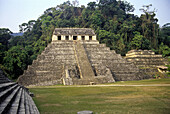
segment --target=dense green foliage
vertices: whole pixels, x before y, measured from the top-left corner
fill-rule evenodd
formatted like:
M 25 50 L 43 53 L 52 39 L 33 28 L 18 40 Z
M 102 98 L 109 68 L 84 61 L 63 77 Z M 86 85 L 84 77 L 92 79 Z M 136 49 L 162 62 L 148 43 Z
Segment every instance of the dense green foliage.
M 11 38 L 9 29 L 0 29 L 0 68 L 4 70 L 9 77 L 15 79 L 24 72 L 22 71 L 27 68 L 27 65 L 32 64 L 32 62 L 44 49 L 51 40 L 52 35 L 54 28 L 59 27 L 71 27 L 90 28 L 94 29 L 97 35 L 98 40 L 102 43 L 104 43 L 112 49 L 116 50 L 116 52 L 125 55 L 129 50 L 134 49 L 151 49 L 158 53 L 163 54 L 163 56 L 170 56 L 170 28 L 169 24 L 165 24 L 161 29 L 157 23 L 158 19 L 155 18 L 155 11 L 150 11 L 150 5 L 144 7 L 140 10 L 144 13 L 139 17 L 133 14 L 134 9 L 133 5 L 125 1 L 107 0 L 100 0 L 98 3 L 94 2 L 87 3 L 87 7 L 84 6 L 78 7 L 78 2 L 75 0 L 72 4 L 68 1 L 60 5 L 48 9 L 36 20 L 31 20 L 27 23 L 19 24 L 20 32 L 24 32 L 24 36 L 17 36 Z

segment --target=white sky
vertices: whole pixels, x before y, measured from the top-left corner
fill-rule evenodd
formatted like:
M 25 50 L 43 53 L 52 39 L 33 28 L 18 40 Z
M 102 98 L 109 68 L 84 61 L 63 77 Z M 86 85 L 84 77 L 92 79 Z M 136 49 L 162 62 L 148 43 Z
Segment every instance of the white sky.
M 42 15 L 45 10 L 51 7 L 54 7 L 68 0 L 0 0 L 0 28 L 8 28 L 13 32 L 18 32 L 19 30 L 19 25 L 30 20 L 35 20 L 41 15 Z M 134 14 L 140 16 L 141 12 L 141 11 L 138 10 L 144 5 L 152 4 L 153 5 L 152 7 L 157 9 L 158 11 L 156 12 L 157 16 L 156 16 L 159 20 L 158 22 L 161 26 L 169 22 L 170 22 L 169 8 L 170 6 L 170 0 L 125 0 L 127 1 L 134 5 L 135 9 Z M 95 0 L 77 0 L 79 1 L 79 5 L 88 5 L 86 4 L 93 1 L 97 1 Z M 71 1 L 73 0 L 69 0 Z

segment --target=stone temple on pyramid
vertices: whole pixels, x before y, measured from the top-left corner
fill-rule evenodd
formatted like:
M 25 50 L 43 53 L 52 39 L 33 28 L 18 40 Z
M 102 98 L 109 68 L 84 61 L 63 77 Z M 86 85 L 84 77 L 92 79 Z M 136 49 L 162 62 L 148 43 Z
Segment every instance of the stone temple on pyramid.
M 37 59 L 33 61 L 32 65 L 28 66 L 27 70 L 25 70 L 23 75 L 18 78 L 17 82 L 22 85 L 26 86 L 39 85 L 39 86 L 44 85 L 54 85 L 58 84 L 71 85 L 88 85 L 105 83 L 109 83 L 117 81 L 139 80 L 148 78 L 150 77 L 143 72 L 133 63 L 123 58 L 120 54 L 116 54 L 115 50 L 110 50 L 105 44 L 101 44 L 96 40 L 96 36 L 93 30 L 89 28 L 56 28 L 53 33 L 52 41 L 45 49 L 37 58 Z

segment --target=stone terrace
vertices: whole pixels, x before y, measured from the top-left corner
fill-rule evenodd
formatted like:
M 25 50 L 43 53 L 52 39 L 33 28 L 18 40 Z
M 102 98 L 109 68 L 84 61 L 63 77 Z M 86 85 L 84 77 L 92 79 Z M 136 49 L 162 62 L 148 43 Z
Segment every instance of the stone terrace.
M 158 72 L 157 67 L 158 66 L 165 66 L 167 63 L 163 57 L 161 56 L 163 55 L 159 55 L 155 54 L 156 53 L 151 50 L 132 50 L 128 52 L 125 57 L 127 61 L 132 62 L 141 70 L 143 70 L 143 72 L 150 73 Z

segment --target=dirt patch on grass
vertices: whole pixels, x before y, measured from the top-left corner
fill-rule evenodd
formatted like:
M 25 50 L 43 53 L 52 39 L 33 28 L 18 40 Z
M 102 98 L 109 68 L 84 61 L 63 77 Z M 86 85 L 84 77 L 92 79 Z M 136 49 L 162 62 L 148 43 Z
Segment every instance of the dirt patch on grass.
M 80 101 L 72 101 L 71 104 L 75 104 L 73 105 L 80 103 Z

